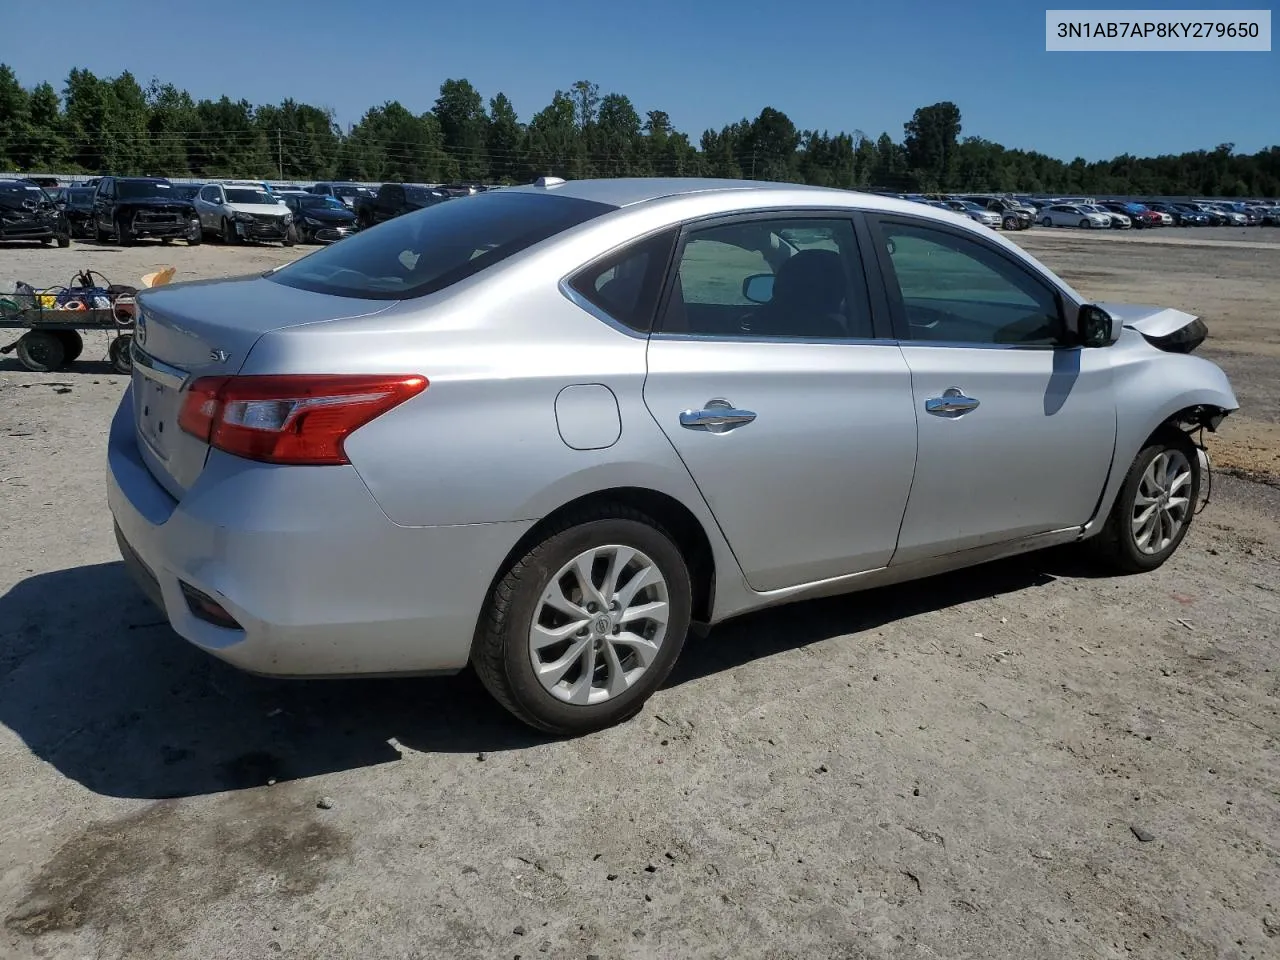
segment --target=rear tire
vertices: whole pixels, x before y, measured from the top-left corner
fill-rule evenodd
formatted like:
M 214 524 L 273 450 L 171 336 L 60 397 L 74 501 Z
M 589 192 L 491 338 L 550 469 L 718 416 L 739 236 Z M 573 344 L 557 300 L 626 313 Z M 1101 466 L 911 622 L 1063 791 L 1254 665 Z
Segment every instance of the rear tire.
M 1053 222 L 1051 218 L 1046 215 L 1041 221 L 1041 225 L 1047 228 L 1053 226 Z
M 133 339 L 132 334 L 122 334 L 112 340 L 109 347 L 109 360 L 115 372 L 126 375 L 131 374 L 132 368 L 131 346 Z
M 1079 227 L 1086 229 L 1090 228 L 1090 222 L 1086 217 L 1079 222 Z
M 64 350 L 64 365 L 74 362 L 83 352 L 84 343 L 81 334 L 74 330 L 57 330 L 52 332 L 61 340 Z
M 1095 538 L 1087 541 L 1095 557 L 1106 566 L 1121 573 L 1151 572 L 1164 564 L 1179 546 L 1191 525 L 1198 500 L 1201 480 L 1199 453 L 1189 437 L 1176 427 L 1168 427 L 1156 433 L 1138 454 L 1127 473 L 1103 528 Z
M 66 352 L 63 342 L 55 332 L 44 330 L 30 330 L 19 339 L 16 350 L 19 359 L 25 368 L 34 372 L 51 372 L 59 369 L 66 363 Z
M 621 504 L 590 509 L 568 517 L 501 573 L 478 625 L 470 659 L 485 688 L 512 714 L 534 728 L 557 735 L 579 735 L 606 728 L 635 716 L 668 676 L 683 646 L 690 621 L 692 587 L 688 566 L 671 536 L 653 519 Z M 585 561 L 597 594 L 586 589 L 574 571 L 577 562 L 596 555 L 595 562 Z M 642 607 L 661 611 L 665 624 L 639 613 Z M 641 574 L 647 586 L 627 592 Z M 552 596 L 563 599 L 569 606 L 553 604 Z M 559 640 L 546 639 L 564 630 Z

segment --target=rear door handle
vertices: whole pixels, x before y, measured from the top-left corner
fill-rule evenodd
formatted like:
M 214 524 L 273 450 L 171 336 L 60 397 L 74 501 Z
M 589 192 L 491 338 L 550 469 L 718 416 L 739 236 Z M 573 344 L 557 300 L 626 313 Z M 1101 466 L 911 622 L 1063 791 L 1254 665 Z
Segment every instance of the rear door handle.
M 734 407 L 729 401 L 717 398 L 707 402 L 706 406 L 700 410 L 686 410 L 680 414 L 680 425 L 689 429 L 704 429 L 713 432 L 723 432 L 751 422 L 756 418 L 756 413 Z
M 958 388 L 953 387 L 943 392 L 943 396 L 929 399 L 925 401 L 925 408 L 928 413 L 941 416 L 958 415 L 965 413 L 977 408 L 980 404 L 979 400 L 967 396 Z

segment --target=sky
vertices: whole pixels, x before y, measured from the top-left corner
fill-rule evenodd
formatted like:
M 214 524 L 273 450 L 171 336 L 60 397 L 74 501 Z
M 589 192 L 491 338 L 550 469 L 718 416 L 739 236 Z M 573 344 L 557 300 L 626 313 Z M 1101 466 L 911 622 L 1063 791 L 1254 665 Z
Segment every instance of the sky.
M 195 98 L 228 96 L 260 103 L 291 99 L 333 109 L 344 128 L 370 107 L 394 98 L 416 113 L 430 109 L 445 78 L 467 78 L 486 98 L 504 91 L 525 121 L 578 79 L 630 97 L 639 112 L 661 109 L 696 143 L 703 129 L 755 117 L 765 105 L 783 111 L 801 129 L 891 134 L 898 141 L 915 108 L 948 99 L 960 106 L 962 134 L 1067 159 L 1175 153 L 1231 143 L 1248 154 L 1280 142 L 1280 52 L 1238 53 L 1093 53 L 1045 51 L 1045 5 L 1012 0 L 858 2 L 726 0 L 561 1 L 501 0 L 449 5 L 403 0 L 365 4 L 342 0 L 220 0 L 216 8 L 183 0 L 111 0 L 109 16 L 99 1 L 61 0 L 56 23 L 89 25 L 81 43 L 17 42 L 19 37 L 54 37 L 41 4 L 12 1 L 6 7 L 0 54 L 27 87 L 49 80 L 60 91 L 70 69 L 79 65 L 103 76 L 130 70 L 144 85 L 154 76 L 188 90 Z M 1239 9 L 1250 4 L 1201 2 L 1196 9 Z

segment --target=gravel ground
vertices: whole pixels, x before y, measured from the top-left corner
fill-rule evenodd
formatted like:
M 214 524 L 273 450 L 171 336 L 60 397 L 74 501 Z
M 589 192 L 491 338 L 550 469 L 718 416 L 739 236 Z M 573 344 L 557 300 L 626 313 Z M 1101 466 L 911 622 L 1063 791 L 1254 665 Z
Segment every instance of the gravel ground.
M 776 610 L 728 624 L 690 645 L 670 683 L 631 724 L 574 742 L 545 741 L 505 717 L 471 679 L 285 683 L 243 676 L 181 643 L 128 584 L 116 553 L 101 486 L 107 422 L 125 382 L 101 363 L 106 341 L 73 368 L 49 376 L 0 360 L 0 957 L 189 958 L 666 957 L 855 958 L 1259 958 L 1280 956 L 1280 691 L 1276 653 L 1280 619 L 1280 489 L 1216 474 L 1210 503 L 1176 557 L 1154 575 L 1099 579 L 1068 552 L 1050 552 L 922 583 Z M 1213 322 L 1207 350 L 1230 370 L 1250 424 L 1275 425 L 1277 250 L 1032 230 L 1017 238 L 1087 294 L 1182 304 Z M 122 283 L 169 262 L 185 277 L 251 272 L 296 254 L 278 249 L 76 247 L 6 252 L 1 273 L 50 284 L 87 265 Z M 1224 430 L 1223 451 L 1249 449 Z

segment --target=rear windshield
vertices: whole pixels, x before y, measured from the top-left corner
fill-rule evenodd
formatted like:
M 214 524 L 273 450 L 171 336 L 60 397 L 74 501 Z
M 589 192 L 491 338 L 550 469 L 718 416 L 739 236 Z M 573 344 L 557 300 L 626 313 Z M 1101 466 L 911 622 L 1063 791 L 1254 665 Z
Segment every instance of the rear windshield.
M 504 191 L 438 204 L 399 217 L 302 258 L 269 275 L 272 280 L 293 287 L 331 295 L 377 299 L 407 299 L 433 293 L 474 274 L 534 244 L 616 208 L 610 205 L 562 196 Z

